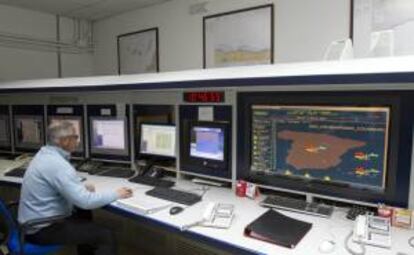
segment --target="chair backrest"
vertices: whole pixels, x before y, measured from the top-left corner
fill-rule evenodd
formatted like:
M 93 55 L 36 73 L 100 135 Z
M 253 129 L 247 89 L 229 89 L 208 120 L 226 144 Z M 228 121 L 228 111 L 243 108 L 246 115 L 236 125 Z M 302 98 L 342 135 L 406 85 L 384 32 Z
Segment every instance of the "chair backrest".
M 11 212 L 7 206 L 3 199 L 0 198 L 0 213 L 1 231 L 3 235 L 2 239 L 3 243 L 7 242 L 9 239 L 10 235 L 14 232 L 18 232 L 18 226 L 16 221 L 15 221 Z

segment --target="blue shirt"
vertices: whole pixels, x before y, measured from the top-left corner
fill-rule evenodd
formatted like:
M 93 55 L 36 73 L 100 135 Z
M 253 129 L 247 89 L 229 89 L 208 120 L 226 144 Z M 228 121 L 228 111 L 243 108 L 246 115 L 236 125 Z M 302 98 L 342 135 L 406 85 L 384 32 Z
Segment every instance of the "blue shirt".
M 43 146 L 30 163 L 24 176 L 21 191 L 18 214 L 18 220 L 21 224 L 30 220 L 62 215 L 70 215 L 74 205 L 83 209 L 94 209 L 109 204 L 117 199 L 117 195 L 116 191 L 98 193 L 88 191 L 77 175 L 76 171 L 68 161 L 70 154 L 62 149 L 54 146 Z

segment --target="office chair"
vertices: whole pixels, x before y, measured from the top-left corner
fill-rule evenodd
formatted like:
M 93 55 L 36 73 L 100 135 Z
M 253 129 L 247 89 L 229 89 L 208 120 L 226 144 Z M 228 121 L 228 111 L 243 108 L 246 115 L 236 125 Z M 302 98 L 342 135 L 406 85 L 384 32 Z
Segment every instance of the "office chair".
M 0 218 L 3 222 L 4 234 L 1 244 L 8 247 L 9 254 L 16 255 L 44 255 L 57 252 L 62 247 L 57 245 L 37 245 L 25 242 L 24 238 L 24 234 L 28 228 L 39 225 L 47 223 L 57 222 L 68 216 L 57 216 L 39 220 L 33 220 L 26 223 L 20 226 L 14 218 L 10 210 L 10 206 L 17 206 L 17 203 L 12 203 L 7 205 L 0 197 Z M 21 246 L 24 249 L 20 249 Z

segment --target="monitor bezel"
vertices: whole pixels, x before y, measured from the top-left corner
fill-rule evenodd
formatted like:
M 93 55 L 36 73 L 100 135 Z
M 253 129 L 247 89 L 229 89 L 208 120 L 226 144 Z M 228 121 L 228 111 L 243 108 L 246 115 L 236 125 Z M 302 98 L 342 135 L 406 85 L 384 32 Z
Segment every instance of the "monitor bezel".
M 412 135 L 413 121 L 402 121 L 410 118 L 414 104 L 410 98 L 414 96 L 414 92 L 378 91 L 340 91 L 282 92 L 265 92 L 239 92 L 237 97 L 238 105 L 238 131 L 237 136 L 239 142 L 237 156 L 237 179 L 246 179 L 263 186 L 287 191 L 309 193 L 318 196 L 336 198 L 372 204 L 381 203 L 406 207 L 408 203 L 410 167 L 412 145 L 403 141 L 412 141 Z M 384 191 L 373 190 L 332 184 L 324 182 L 299 180 L 277 176 L 271 176 L 260 174 L 254 174 L 250 172 L 251 158 L 251 129 L 252 113 L 251 106 L 255 104 L 297 105 L 354 106 L 370 107 L 375 106 L 384 107 L 390 107 L 389 141 L 388 145 L 386 186 Z
M 0 139 L 0 151 L 9 152 L 11 152 L 12 142 L 10 126 L 10 115 L 8 114 L 4 114 L 0 113 L 0 120 L 4 120 L 6 124 L 6 137 L 8 137 L 8 141 L 1 141 Z
M 146 159 L 154 161 L 175 160 L 177 157 L 177 130 L 176 125 L 172 124 L 155 123 L 145 122 L 141 122 L 139 126 L 139 148 L 138 155 L 140 159 Z M 164 155 L 158 154 L 154 154 L 142 152 L 141 147 L 142 149 L 141 143 L 142 145 L 143 131 L 142 133 L 143 128 L 146 124 L 148 126 L 169 127 L 173 127 L 174 129 L 175 140 L 174 147 L 175 156 Z
M 96 159 L 104 159 L 114 157 L 127 157 L 130 155 L 128 125 L 128 118 L 125 116 L 89 116 L 89 142 L 90 154 L 91 158 Z M 93 130 L 93 122 L 98 120 L 105 121 L 111 121 L 122 120 L 124 123 L 124 139 L 125 149 L 121 150 L 115 149 L 101 149 L 93 148 L 93 141 L 92 143 L 94 133 Z
M 198 172 L 199 171 L 206 173 L 211 173 L 211 175 L 216 175 L 215 172 L 221 173 L 229 171 L 228 166 L 230 165 L 228 161 L 229 159 L 229 141 L 230 143 L 229 134 L 230 127 L 229 126 L 229 122 L 223 121 L 208 121 L 188 120 L 183 123 L 186 125 L 184 138 L 183 136 L 182 140 L 183 144 L 182 149 L 182 153 L 180 158 L 180 162 L 188 168 L 198 168 Z M 191 150 L 191 133 L 194 127 L 218 128 L 223 130 L 224 139 L 223 154 L 223 160 L 217 160 L 198 157 L 191 156 L 190 152 Z

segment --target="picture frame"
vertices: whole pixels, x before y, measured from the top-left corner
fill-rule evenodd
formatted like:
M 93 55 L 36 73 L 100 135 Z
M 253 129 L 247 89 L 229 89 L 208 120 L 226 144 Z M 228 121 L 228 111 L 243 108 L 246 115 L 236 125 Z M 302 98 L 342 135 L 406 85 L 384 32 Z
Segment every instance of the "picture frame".
M 203 68 L 208 68 L 234 66 L 256 65 L 261 64 L 274 64 L 274 4 L 268 4 L 259 6 L 222 13 L 212 15 L 203 17 Z
M 118 67 L 118 75 L 129 74 L 151 73 L 159 72 L 159 34 L 158 29 L 156 26 L 155 28 L 151 28 L 134 32 L 123 34 L 117 36 Z
M 389 56 L 410 55 L 414 54 L 414 2 L 407 0 L 351 0 L 351 17 L 350 36 L 353 42 L 354 54 L 355 58 Z

